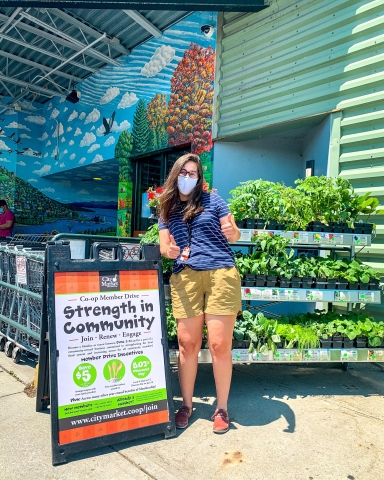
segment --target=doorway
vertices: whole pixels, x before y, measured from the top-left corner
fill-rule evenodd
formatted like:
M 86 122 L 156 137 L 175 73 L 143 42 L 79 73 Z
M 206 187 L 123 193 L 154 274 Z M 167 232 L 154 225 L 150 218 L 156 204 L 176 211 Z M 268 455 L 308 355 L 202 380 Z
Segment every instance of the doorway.
M 133 236 L 136 237 L 141 233 L 146 232 L 153 222 L 149 218 L 149 209 L 146 204 L 146 192 L 149 187 L 157 187 L 162 186 L 168 174 L 176 160 L 182 155 L 190 152 L 190 144 L 179 147 L 155 152 L 151 154 L 143 156 L 131 158 L 133 165 L 133 177 L 134 181 L 133 190 L 133 205 L 132 216 L 133 224 L 132 226 Z

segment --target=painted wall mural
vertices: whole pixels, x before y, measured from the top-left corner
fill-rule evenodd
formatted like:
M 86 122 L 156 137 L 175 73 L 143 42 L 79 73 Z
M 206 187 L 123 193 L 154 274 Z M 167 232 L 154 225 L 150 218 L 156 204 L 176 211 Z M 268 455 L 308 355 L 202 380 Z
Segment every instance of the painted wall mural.
M 133 50 L 129 56 L 120 58 L 120 66 L 110 66 L 91 76 L 76 87 L 82 92 L 78 104 L 72 104 L 62 99 L 54 99 L 43 106 L 29 103 L 27 113 L 10 111 L 0 116 L 0 196 L 5 196 L 13 207 L 17 218 L 16 232 L 24 233 L 62 232 L 115 234 L 130 236 L 133 187 L 131 157 L 190 142 L 192 151 L 199 154 L 203 162 L 206 180 L 211 184 L 212 180 L 211 150 L 212 146 L 211 130 L 215 50 L 215 37 L 202 34 L 201 25 L 208 24 L 215 26 L 216 13 L 202 12 L 192 14 L 166 31 L 161 38 L 151 40 Z M 103 177 L 101 182 L 92 181 L 92 177 Z M 14 144 L 14 139 L 20 139 L 20 144 Z

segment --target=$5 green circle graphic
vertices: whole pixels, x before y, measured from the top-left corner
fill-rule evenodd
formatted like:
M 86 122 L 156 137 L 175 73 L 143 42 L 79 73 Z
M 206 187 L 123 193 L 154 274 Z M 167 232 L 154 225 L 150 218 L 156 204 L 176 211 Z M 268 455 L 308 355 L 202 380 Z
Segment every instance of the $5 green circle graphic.
M 82 388 L 88 387 L 94 383 L 96 379 L 97 375 L 97 370 L 92 364 L 88 363 L 82 363 L 76 367 L 73 373 L 73 377 L 74 383 L 78 386 Z

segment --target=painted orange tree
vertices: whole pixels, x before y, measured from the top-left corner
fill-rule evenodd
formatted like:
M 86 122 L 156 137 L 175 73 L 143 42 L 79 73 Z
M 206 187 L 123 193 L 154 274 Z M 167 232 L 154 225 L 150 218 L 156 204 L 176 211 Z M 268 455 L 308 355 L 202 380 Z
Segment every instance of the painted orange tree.
M 168 113 L 166 95 L 157 93 L 148 104 L 146 113 L 150 128 L 149 145 L 149 150 L 152 151 L 167 147 L 168 145 L 168 136 L 166 132 L 165 122 L 166 122 Z
M 211 131 L 212 119 L 214 68 L 215 52 L 211 47 L 205 48 L 192 43 L 190 48 L 185 51 L 182 59 L 177 66 L 171 79 L 171 92 L 168 104 L 168 122 L 167 133 L 169 137 L 168 142 L 170 146 L 191 142 L 193 152 L 199 155 L 212 149 L 212 135 Z

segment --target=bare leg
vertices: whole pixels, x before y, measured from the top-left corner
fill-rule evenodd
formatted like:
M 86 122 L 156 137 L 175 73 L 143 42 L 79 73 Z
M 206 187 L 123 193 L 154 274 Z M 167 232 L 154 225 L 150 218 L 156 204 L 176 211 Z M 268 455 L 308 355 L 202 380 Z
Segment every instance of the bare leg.
M 229 393 L 232 374 L 232 356 L 231 352 L 233 331 L 236 318 L 236 315 L 218 315 L 206 314 L 205 316 L 208 332 L 208 343 L 212 358 L 213 369 L 216 387 L 217 397 L 217 404 L 216 409 L 222 409 L 227 410 L 227 405 Z
M 204 321 L 204 314 L 196 317 L 179 319 L 177 321 L 179 349 L 178 368 L 179 379 L 183 400 L 183 405 L 191 408 L 195 381 L 197 372 L 198 360 L 198 353 L 201 347 L 202 339 L 202 333 Z

